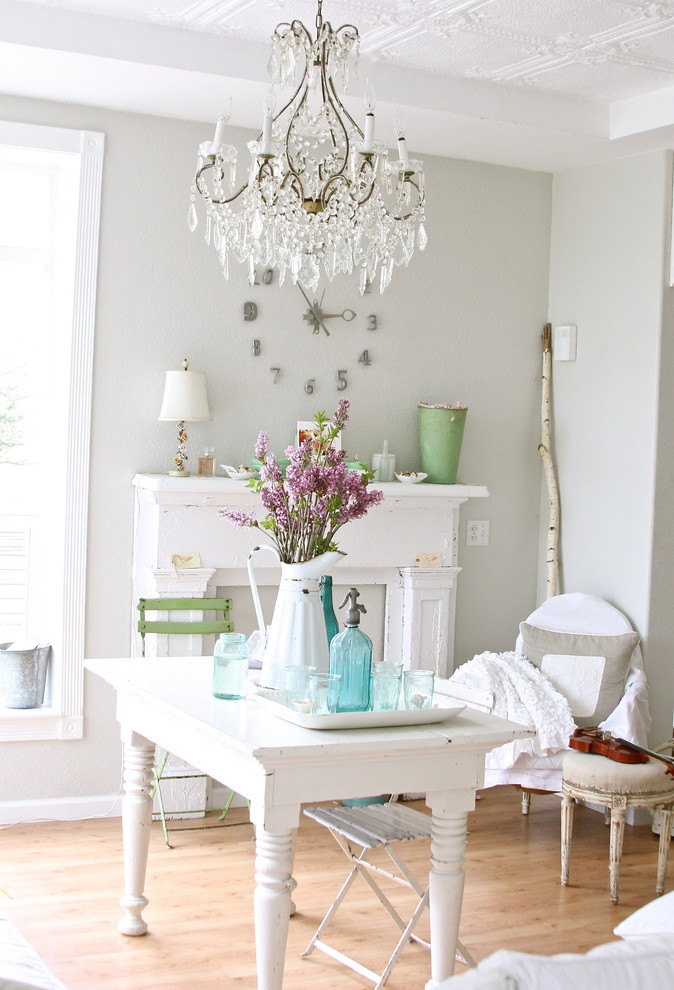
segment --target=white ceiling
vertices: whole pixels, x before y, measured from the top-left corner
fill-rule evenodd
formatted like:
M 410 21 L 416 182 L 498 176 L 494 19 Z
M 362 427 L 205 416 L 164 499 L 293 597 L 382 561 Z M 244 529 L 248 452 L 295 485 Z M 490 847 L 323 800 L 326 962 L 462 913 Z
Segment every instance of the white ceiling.
M 392 141 L 392 116 L 398 108 L 406 122 L 408 144 L 413 151 L 553 171 L 674 145 L 674 0 L 323 0 L 323 17 L 336 28 L 350 21 L 361 32 L 361 64 L 349 92 L 351 112 L 362 116 L 361 98 L 366 78 L 372 80 L 377 97 L 377 138 Z M 266 69 L 271 34 L 277 23 L 298 18 L 313 30 L 317 3 L 305 0 L 0 0 L 0 92 L 204 121 L 204 137 L 211 137 L 212 123 L 232 95 L 232 125 L 260 126 L 262 102 L 269 85 Z

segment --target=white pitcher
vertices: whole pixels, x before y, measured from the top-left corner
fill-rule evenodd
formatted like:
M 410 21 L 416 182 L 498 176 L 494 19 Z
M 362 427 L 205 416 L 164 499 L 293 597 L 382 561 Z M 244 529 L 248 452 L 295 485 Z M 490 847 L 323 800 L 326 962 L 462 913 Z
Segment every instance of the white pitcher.
M 253 566 L 253 557 L 258 551 L 267 550 L 273 553 L 280 562 L 280 556 L 275 546 L 265 544 L 252 548 L 248 557 L 248 571 L 258 624 L 265 642 L 259 685 L 267 688 L 282 689 L 285 683 L 285 668 L 289 665 L 314 666 L 318 671 L 329 672 L 329 651 L 323 609 L 320 594 L 320 578 L 345 555 L 337 551 L 327 552 L 308 561 L 293 564 L 281 563 L 282 576 L 272 619 L 268 634 L 261 607 Z

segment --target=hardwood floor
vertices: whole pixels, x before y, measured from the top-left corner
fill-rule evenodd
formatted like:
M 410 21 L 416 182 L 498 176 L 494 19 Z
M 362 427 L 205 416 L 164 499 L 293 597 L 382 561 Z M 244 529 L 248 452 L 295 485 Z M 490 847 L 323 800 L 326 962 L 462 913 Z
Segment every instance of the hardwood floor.
M 146 891 L 150 903 L 144 914 L 151 928 L 147 936 L 132 939 L 116 933 L 122 878 L 120 819 L 13 826 L 0 830 L 0 884 L 14 895 L 0 900 L 0 911 L 8 915 L 69 990 L 224 990 L 256 987 L 252 911 L 254 847 L 250 825 L 176 834 L 173 850 L 165 848 L 159 825 L 153 826 Z M 615 924 L 654 897 L 658 841 L 648 826 L 626 828 L 619 905 L 610 905 L 608 889 L 608 833 L 601 816 L 582 807 L 576 810 L 569 888 L 559 884 L 559 798 L 534 795 L 530 817 L 521 817 L 518 791 L 510 787 L 484 791 L 470 819 L 461 939 L 478 961 L 500 947 L 537 952 L 583 951 L 611 938 Z M 359 990 L 372 984 L 318 951 L 304 959 L 299 958 L 347 872 L 348 863 L 326 829 L 303 817 L 296 850 L 297 914 L 291 919 L 284 990 Z M 364 883 L 357 880 L 327 938 L 374 969 L 382 968 L 398 932 Z M 420 990 L 429 976 L 428 954 L 413 944 L 406 948 L 387 985 L 387 990 Z M 416 843 L 401 850 L 420 877 L 427 870 L 428 843 Z M 238 808 L 230 813 L 241 821 L 246 812 Z M 396 889 L 399 904 L 407 901 L 407 894 Z M 665 890 L 674 886 L 671 867 Z

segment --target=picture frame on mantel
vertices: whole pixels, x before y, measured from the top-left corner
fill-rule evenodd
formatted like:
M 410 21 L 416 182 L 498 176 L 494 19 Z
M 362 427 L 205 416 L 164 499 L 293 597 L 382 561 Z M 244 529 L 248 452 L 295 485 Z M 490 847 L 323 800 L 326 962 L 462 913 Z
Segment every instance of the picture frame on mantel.
M 299 447 L 301 443 L 308 439 L 312 439 L 318 436 L 319 430 L 315 421 L 297 421 L 296 425 L 295 446 Z M 334 450 L 342 450 L 341 437 L 341 430 L 332 441 L 331 445 Z

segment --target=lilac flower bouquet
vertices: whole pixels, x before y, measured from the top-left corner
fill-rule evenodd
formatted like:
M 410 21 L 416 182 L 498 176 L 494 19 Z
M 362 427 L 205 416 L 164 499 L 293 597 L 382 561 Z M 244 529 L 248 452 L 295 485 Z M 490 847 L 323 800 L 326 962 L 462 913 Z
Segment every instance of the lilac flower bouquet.
M 368 489 L 373 473 L 348 469 L 346 462 L 346 452 L 333 448 L 332 443 L 348 421 L 349 401 L 341 400 L 336 411 L 329 421 L 323 412 L 316 415 L 316 433 L 297 447 L 289 447 L 283 452 L 290 461 L 284 477 L 276 456 L 268 450 L 267 433 L 260 432 L 254 452 L 261 463 L 260 481 L 250 481 L 249 486 L 260 492 L 262 504 L 268 513 L 264 519 L 258 521 L 252 513 L 222 507 L 217 514 L 237 526 L 258 528 L 268 533 L 283 563 L 301 563 L 338 548 L 334 539 L 337 532 L 345 523 L 364 516 L 369 508 L 383 501 L 383 492 Z

